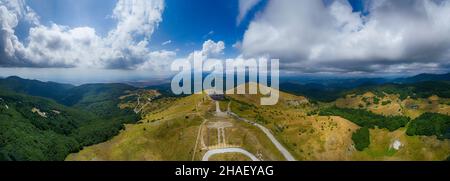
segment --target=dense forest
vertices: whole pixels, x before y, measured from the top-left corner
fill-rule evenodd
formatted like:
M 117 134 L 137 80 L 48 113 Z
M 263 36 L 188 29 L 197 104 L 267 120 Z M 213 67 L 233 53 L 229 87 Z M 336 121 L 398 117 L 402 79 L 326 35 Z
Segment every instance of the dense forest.
M 425 113 L 420 116 L 411 122 L 411 123 L 408 128 L 406 133 L 411 136 L 415 135 L 436 136 L 440 139 L 450 139 L 450 116 L 434 113 Z
M 358 151 L 362 151 L 370 145 L 370 135 L 369 130 L 367 127 L 363 127 L 355 131 L 352 135 L 352 139 L 355 145 L 355 147 Z
M 321 110 L 319 114 L 323 116 L 339 116 L 351 121 L 359 126 L 363 127 L 374 128 L 375 126 L 379 128 L 385 128 L 390 131 L 394 131 L 401 127 L 405 127 L 410 120 L 408 117 L 400 116 L 384 116 L 372 113 L 372 112 L 360 109 L 353 109 L 343 108 L 332 107 Z
M 13 78 L 14 85 L 4 84 L 0 92 L 0 160 L 64 160 L 66 156 L 70 153 L 79 151 L 82 147 L 106 141 L 119 133 L 125 123 L 133 123 L 139 120 L 139 115 L 137 115 L 131 110 L 123 110 L 119 109 L 118 105 L 120 101 L 118 97 L 123 94 L 125 90 L 136 89 L 128 85 L 118 84 L 94 84 L 75 87 L 53 83 L 49 83 L 50 87 L 54 88 L 56 92 L 65 91 L 65 96 L 43 92 L 44 89 L 34 89 L 29 87 L 37 87 L 42 86 L 47 83 L 24 80 L 24 84 L 19 83 L 21 79 Z M 41 97 L 29 96 L 34 94 Z M 26 93 L 31 95 L 21 94 Z

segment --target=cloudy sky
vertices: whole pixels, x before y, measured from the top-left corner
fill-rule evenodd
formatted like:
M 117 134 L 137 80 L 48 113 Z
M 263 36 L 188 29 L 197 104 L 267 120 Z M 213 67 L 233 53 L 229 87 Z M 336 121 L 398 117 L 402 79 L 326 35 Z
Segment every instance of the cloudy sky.
M 85 80 L 112 81 L 125 77 L 142 78 L 163 77 L 170 74 L 169 68 L 172 61 L 190 59 L 194 53 L 201 53 L 206 58 L 234 59 L 267 57 L 280 59 L 281 72 L 288 74 L 320 74 L 399 75 L 429 72 L 439 73 L 448 72 L 450 68 L 450 1 L 446 0 L 251 0 L 192 0 L 188 1 L 172 0 L 104 0 L 100 1 L 84 0 L 0 0 L 0 76 L 18 75 L 30 78 L 57 80 L 63 79 L 74 80 L 81 77 Z

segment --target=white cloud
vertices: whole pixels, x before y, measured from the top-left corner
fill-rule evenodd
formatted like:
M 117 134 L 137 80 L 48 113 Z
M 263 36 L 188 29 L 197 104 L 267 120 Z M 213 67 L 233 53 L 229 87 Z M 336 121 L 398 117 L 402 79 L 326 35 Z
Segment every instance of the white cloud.
M 94 66 L 94 64 L 98 63 L 96 59 L 98 54 L 96 49 L 102 47 L 102 39 L 96 35 L 94 29 L 87 27 L 83 27 L 70 29 L 70 28 L 54 24 L 50 27 L 42 26 L 35 27 L 30 29 L 27 46 L 20 50 L 24 53 L 22 59 L 29 60 L 32 65 L 43 67 L 64 67 L 87 66 Z
M 7 60 L 15 58 L 15 53 L 21 53 L 16 51 L 24 48 L 15 34 L 15 29 L 18 25 L 20 20 L 24 20 L 30 24 L 34 25 L 38 24 L 38 18 L 34 12 L 27 6 L 25 5 L 24 1 L 20 0 L 0 0 L 0 64 L 8 65 L 15 64 Z M 17 62 L 20 64 L 22 62 Z
M 164 0 L 150 0 L 146 1 L 138 0 L 119 0 L 116 5 L 113 12 L 113 18 L 117 20 L 117 26 L 109 32 L 107 36 L 103 37 L 97 35 L 95 29 L 88 27 L 79 27 L 73 28 L 55 24 L 48 26 L 40 25 L 36 14 L 22 1 L 14 1 L 13 5 L 8 5 L 13 1 L 0 0 L 0 4 L 1 42 L 0 47 L 4 52 L 0 51 L 0 65 L 7 66 L 55 67 L 78 67 L 101 68 L 128 69 L 148 69 L 157 70 L 163 65 L 169 64 L 168 60 L 176 57 L 175 52 L 167 51 L 150 51 L 148 48 L 151 36 L 159 24 L 162 20 L 162 13 L 164 9 Z M 29 35 L 25 43 L 20 42 L 14 32 L 14 30 L 20 20 L 33 21 L 35 26 L 30 28 Z
M 235 42 L 232 46 L 234 48 L 240 50 L 242 47 L 242 42 L 240 41 Z
M 150 53 L 147 58 L 149 60 L 144 62 L 143 63 L 138 65 L 137 68 L 139 70 L 159 70 L 163 72 L 168 70 L 170 63 L 175 59 L 176 55 L 176 53 L 172 51 L 166 51 L 162 50 L 164 51 L 155 51 Z
M 431 0 L 389 1 L 367 1 L 368 16 L 363 15 L 358 12 L 352 12 L 352 6 L 345 0 L 336 0 L 325 6 L 324 1 L 310 0 L 294 1 L 286 0 L 272 0 L 268 4 L 264 12 L 250 23 L 249 27 L 244 36 L 242 43 L 242 52 L 247 57 L 266 55 L 281 59 L 281 66 L 305 72 L 336 71 L 346 72 L 351 71 L 381 72 L 388 69 L 380 69 L 380 67 L 389 67 L 389 72 L 396 68 L 406 70 L 401 67 L 416 67 L 419 71 L 422 64 L 425 71 L 434 71 L 439 68 L 448 70 L 448 63 L 450 48 L 450 2 L 446 0 L 440 1 Z M 431 64 L 439 66 L 426 66 Z
M 208 40 L 203 43 L 202 50 L 197 50 L 190 53 L 186 58 L 181 58 L 173 61 L 176 61 L 174 62 L 181 61 L 187 61 L 192 63 L 194 62 L 194 58 L 199 58 L 203 60 L 203 61 L 207 61 L 209 59 L 213 59 L 217 56 L 222 55 L 225 48 L 225 43 L 222 41 L 218 41 L 216 42 L 212 40 Z
M 239 14 L 237 18 L 237 24 L 240 24 L 242 20 L 246 17 L 249 11 L 260 2 L 262 1 L 260 0 L 239 0 Z
M 28 22 L 29 23 L 34 24 L 38 24 L 39 22 L 39 18 L 36 14 L 30 7 L 26 5 L 25 1 L 21 0 L 1 0 L 0 2 L 0 6 L 3 6 L 8 9 L 8 10 L 10 14 L 14 14 L 18 19 L 22 18 Z
M 117 19 L 118 21 L 117 27 L 113 30 L 109 32 L 108 40 L 112 47 L 122 49 L 126 48 L 129 44 L 133 42 L 136 36 L 143 36 L 145 37 L 144 41 L 148 42 L 148 40 L 153 33 L 155 29 L 162 20 L 162 13 L 164 9 L 164 0 L 119 0 L 116 5 L 115 9 L 113 11 L 113 18 Z
M 215 42 L 211 40 L 208 40 L 204 42 L 202 47 L 203 47 L 201 52 L 202 52 L 203 55 L 208 56 L 218 55 L 223 54 L 223 50 L 225 49 L 225 43 L 222 41 Z

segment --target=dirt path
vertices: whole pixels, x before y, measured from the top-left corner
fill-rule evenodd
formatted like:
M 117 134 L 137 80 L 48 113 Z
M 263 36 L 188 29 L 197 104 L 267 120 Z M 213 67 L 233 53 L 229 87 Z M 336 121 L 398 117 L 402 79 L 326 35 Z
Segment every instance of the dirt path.
M 205 119 L 204 120 L 202 123 L 199 127 L 197 136 L 194 148 L 193 150 L 192 161 L 194 161 L 196 152 L 197 152 L 197 148 L 199 140 L 200 139 L 203 126 L 203 125 L 209 120 Z

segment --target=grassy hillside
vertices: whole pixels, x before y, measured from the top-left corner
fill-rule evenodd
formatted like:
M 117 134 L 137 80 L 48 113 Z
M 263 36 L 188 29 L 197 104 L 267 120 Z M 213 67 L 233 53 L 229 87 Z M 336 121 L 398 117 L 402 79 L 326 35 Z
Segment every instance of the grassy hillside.
M 217 145 L 217 130 L 209 126 L 226 122 L 232 126 L 226 129 L 226 136 L 227 144 L 234 145 L 238 145 L 253 153 L 259 153 L 260 157 L 265 160 L 283 160 L 282 156 L 263 133 L 252 125 L 237 121 L 229 117 L 216 117 L 214 108 L 215 104 L 205 95 L 194 95 L 175 99 L 170 102 L 164 99 L 157 99 L 155 105 L 160 101 L 166 102 L 168 106 L 146 113 L 142 120 L 137 124 L 126 125 L 126 129 L 117 136 L 106 142 L 85 148 L 78 153 L 69 155 L 66 160 L 193 160 L 201 160 L 202 156 L 205 152 L 205 147 Z M 219 155 L 216 159 L 228 159 L 227 155 Z M 232 158 L 241 159 L 238 155 Z
M 300 160 L 428 160 L 444 160 L 450 153 L 449 144 L 450 140 L 440 140 L 432 136 L 408 136 L 405 132 L 410 121 L 408 117 L 403 115 L 403 112 L 396 116 L 379 114 L 369 111 L 367 106 L 359 107 L 360 99 L 354 109 L 333 107 L 337 103 L 317 103 L 319 104 L 306 103 L 301 106 L 295 106 L 287 103 L 289 99 L 282 98 L 276 106 L 259 106 L 254 102 L 259 99 L 259 95 L 230 95 L 231 107 L 233 111 L 243 117 L 259 122 L 272 130 L 282 143 L 292 151 L 295 157 Z M 383 101 L 390 100 L 390 98 L 375 100 L 375 95 L 365 101 L 373 105 L 392 104 Z M 397 150 L 393 148 L 393 143 L 398 140 L 402 146 Z M 282 93 L 282 97 L 289 97 L 293 98 L 293 95 Z M 364 126 L 370 127 L 370 129 L 359 129 Z M 405 105 L 400 102 L 401 106 Z
M 380 97 L 384 97 L 384 94 L 388 94 L 399 95 L 401 100 L 403 100 L 409 97 L 416 99 L 417 98 L 427 98 L 431 96 L 436 95 L 443 98 L 450 98 L 450 82 L 446 81 L 427 81 L 425 82 L 420 82 L 409 84 L 392 84 L 394 83 L 389 84 L 373 86 L 362 87 L 346 92 L 345 91 L 345 95 L 352 94 L 361 95 L 367 92 L 371 92 Z
M 444 114 L 446 115 L 450 115 L 450 106 L 448 103 L 450 99 L 446 98 L 442 98 L 435 95 L 425 98 L 412 98 L 410 97 L 402 100 L 398 94 L 388 94 L 386 93 L 382 96 L 377 96 L 371 92 L 367 92 L 360 95 L 354 94 L 346 95 L 345 97 L 337 99 L 335 102 L 336 107 L 340 108 L 357 109 L 366 110 L 372 113 L 381 115 L 386 116 L 405 116 L 414 119 L 427 112 Z
M 92 84 L 77 86 L 26 80 L 13 77 L 0 80 L 0 160 L 193 160 L 200 160 L 206 149 L 219 145 L 216 125 L 230 125 L 225 128 L 227 144 L 238 146 L 249 151 L 263 160 L 283 160 L 284 158 L 262 132 L 254 126 L 231 117 L 215 116 L 215 103 L 205 95 L 174 97 L 156 90 L 140 89 L 124 84 Z M 448 96 L 448 82 L 420 82 L 412 84 L 390 84 L 374 86 L 365 86 L 349 91 L 336 91 L 341 98 L 325 102 L 312 101 L 307 97 L 281 92 L 278 104 L 271 106 L 260 106 L 261 94 L 227 95 L 224 101 L 218 101 L 222 111 L 227 111 L 228 107 L 239 116 L 259 123 L 270 130 L 274 135 L 289 151 L 297 160 L 444 160 L 450 154 L 449 127 L 450 100 Z M 215 155 L 211 160 L 247 160 L 241 155 Z M 321 88 L 308 90 L 320 98 Z M 50 93 L 54 88 L 55 94 Z
M 176 100 L 166 109 L 160 109 L 151 114 L 147 114 L 138 124 L 132 124 L 126 125 L 126 129 L 110 140 L 106 142 L 85 148 L 78 153 L 69 155 L 66 160 L 190 160 L 192 153 L 199 125 L 203 122 L 202 116 L 208 107 L 201 106 L 203 95 L 195 95 Z
M 352 160 L 381 160 L 379 161 L 387 160 L 412 161 L 410 160 L 421 161 L 442 161 L 450 155 L 450 140 L 440 140 L 433 136 L 408 136 L 405 132 L 407 128 L 401 128 L 392 132 L 385 129 L 370 129 L 370 145 L 362 151 L 352 152 Z M 398 150 L 393 147 L 395 142 L 401 143 Z

